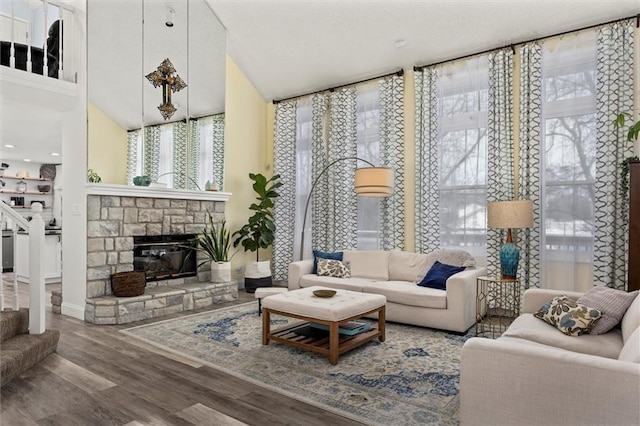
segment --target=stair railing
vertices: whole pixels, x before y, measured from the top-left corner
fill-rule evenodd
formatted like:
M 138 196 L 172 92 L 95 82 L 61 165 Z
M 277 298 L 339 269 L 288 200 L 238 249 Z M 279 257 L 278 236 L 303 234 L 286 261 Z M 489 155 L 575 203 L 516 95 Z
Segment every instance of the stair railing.
M 17 235 L 19 230 L 24 230 L 28 235 L 29 277 L 28 281 L 29 289 L 29 334 L 42 334 L 45 330 L 45 292 L 44 261 L 45 225 L 41 215 L 43 208 L 41 203 L 33 203 L 31 207 L 32 217 L 30 222 L 4 203 L 0 203 L 0 223 L 4 229 L 7 219 L 12 223 L 14 264 L 17 264 L 17 257 L 21 255 L 17 250 Z M 17 274 L 14 269 L 12 310 L 19 310 L 19 290 L 17 278 Z M 0 310 L 4 310 L 4 285 L 0 285 Z M 0 264 L 2 264 L 2 254 L 0 250 Z

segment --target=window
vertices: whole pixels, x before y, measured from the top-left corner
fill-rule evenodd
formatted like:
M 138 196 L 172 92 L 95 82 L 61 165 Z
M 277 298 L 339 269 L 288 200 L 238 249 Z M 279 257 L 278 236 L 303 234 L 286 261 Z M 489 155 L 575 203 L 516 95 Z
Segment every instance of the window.
M 301 231 L 305 207 L 312 183 L 311 175 L 312 171 L 312 113 L 311 96 L 297 102 L 296 167 L 296 221 L 293 235 L 300 235 Z M 379 136 L 379 94 L 377 82 L 358 87 L 357 108 L 357 156 L 376 165 L 380 163 Z M 380 218 L 380 199 L 358 197 L 358 211 L 357 250 L 372 250 L 380 248 L 381 242 L 379 222 Z M 306 223 L 304 252 L 308 258 L 312 252 L 311 231 L 312 227 L 310 210 Z M 296 237 L 294 252 L 295 257 L 299 251 L 299 242 Z M 358 167 L 368 166 L 364 163 L 357 162 Z
M 378 82 L 376 82 L 358 87 L 357 110 L 357 156 L 376 165 L 380 165 L 380 149 L 379 145 L 380 133 L 379 100 Z M 376 250 L 381 248 L 380 217 L 380 199 L 371 197 L 357 197 L 358 205 L 357 209 L 358 215 L 357 250 Z M 368 167 L 366 163 L 358 162 L 358 167 Z
M 193 171 L 196 183 L 203 190 L 207 181 L 214 182 L 221 190 L 223 186 L 223 172 L 224 116 L 219 114 L 198 119 L 197 122 L 199 139 L 198 143 L 199 151 L 195 152 L 197 171 Z M 176 162 L 174 158 L 175 151 L 174 146 L 177 142 L 174 122 L 145 128 L 159 132 L 158 167 L 158 182 L 166 183 L 169 188 L 174 188 L 174 171 L 176 167 Z M 128 131 L 129 156 L 135 156 L 135 162 L 129 158 L 131 167 L 128 178 L 130 185 L 134 176 L 150 174 L 150 170 L 145 170 L 145 155 L 143 135 L 144 129 Z M 191 142 L 186 140 L 180 143 L 187 144 Z M 189 170 L 186 175 L 191 176 Z M 192 163 L 185 161 L 187 165 Z
M 561 40 L 553 49 L 545 46 L 543 52 L 542 113 L 542 191 L 542 243 L 543 261 L 546 271 L 542 278 L 544 286 L 549 286 L 554 279 L 571 279 L 573 273 L 582 275 L 591 267 L 593 242 L 595 177 L 596 129 L 595 79 L 596 67 L 595 32 L 589 32 Z
M 439 122 L 438 135 L 440 201 L 440 244 L 442 248 L 466 250 L 475 256 L 486 256 L 486 196 L 488 77 L 488 68 L 486 56 L 441 68 L 438 77 L 440 93 L 438 107 Z

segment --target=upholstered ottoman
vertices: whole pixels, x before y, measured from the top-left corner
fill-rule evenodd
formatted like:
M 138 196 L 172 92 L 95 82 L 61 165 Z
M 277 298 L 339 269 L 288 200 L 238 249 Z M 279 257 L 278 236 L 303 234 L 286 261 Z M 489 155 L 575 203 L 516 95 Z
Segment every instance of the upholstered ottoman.
M 382 295 L 357 292 L 345 290 L 337 290 L 333 297 L 325 298 L 314 295 L 314 290 L 332 290 L 318 286 L 310 287 L 274 295 L 264 299 L 262 305 L 263 323 L 262 344 L 266 345 L 272 340 L 319 353 L 328 356 L 331 364 L 337 365 L 339 355 L 377 338 L 382 342 L 385 340 L 385 325 L 386 297 Z M 368 316 L 377 315 L 377 325 L 373 324 L 368 330 L 354 335 L 341 334 L 339 328 L 344 324 Z M 272 314 L 304 320 L 272 332 L 270 328 L 270 314 Z M 329 331 L 323 333 L 310 331 L 311 323 L 325 326 Z
M 284 287 L 257 287 L 254 293 L 254 297 L 258 300 L 258 311 L 259 317 L 261 314 L 261 303 L 262 299 L 268 296 L 283 293 L 288 292 L 288 288 Z

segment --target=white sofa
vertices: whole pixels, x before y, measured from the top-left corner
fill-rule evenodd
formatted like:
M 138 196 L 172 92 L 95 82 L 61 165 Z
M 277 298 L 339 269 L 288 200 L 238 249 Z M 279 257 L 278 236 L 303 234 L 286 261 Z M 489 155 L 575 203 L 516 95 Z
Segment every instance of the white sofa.
M 621 326 L 601 335 L 586 334 L 576 337 L 566 336 L 554 327 L 534 317 L 533 313 L 554 297 L 564 294 L 576 300 L 582 294 L 549 290 L 531 289 L 524 293 L 523 312 L 499 339 L 471 338 L 464 344 L 461 357 L 460 416 L 462 425 L 522 425 L 545 424 L 580 425 L 640 425 L 640 296 L 636 297 L 621 321 Z
M 313 260 L 304 260 L 291 263 L 289 267 L 288 286 L 290 290 L 319 285 L 330 288 L 343 289 L 383 295 L 387 297 L 386 320 L 391 321 L 446 330 L 463 333 L 475 323 L 476 293 L 476 278 L 486 274 L 486 269 L 467 265 L 476 264 L 468 253 L 450 250 L 439 250 L 429 254 L 419 254 L 395 250 L 391 251 L 344 251 L 343 260 L 349 263 L 352 278 L 336 278 L 312 274 Z M 441 290 L 418 286 L 417 282 L 423 277 L 436 260 L 442 263 L 458 266 L 467 266 L 467 269 L 452 276 L 446 281 L 446 290 Z

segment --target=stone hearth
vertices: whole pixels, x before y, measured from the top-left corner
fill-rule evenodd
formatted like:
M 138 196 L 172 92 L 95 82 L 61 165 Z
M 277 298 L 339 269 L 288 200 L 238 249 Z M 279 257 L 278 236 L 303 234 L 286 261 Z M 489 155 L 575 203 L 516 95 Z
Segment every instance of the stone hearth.
M 85 321 L 98 324 L 121 324 L 207 306 L 237 299 L 237 282 L 209 284 L 210 274 L 207 264 L 198 269 L 198 276 L 147 282 L 145 294 L 137 297 L 120 298 L 112 295 L 110 278 L 113 273 L 133 270 L 133 260 L 134 236 L 199 234 L 207 226 L 207 211 L 211 214 L 215 222 L 221 222 L 224 218 L 225 200 L 165 198 L 164 194 L 153 192 L 149 195 L 142 192 L 140 197 L 111 195 L 109 190 L 107 195 L 101 195 L 99 190 L 97 195 L 87 195 L 87 290 L 85 312 Z M 196 191 L 189 191 L 186 198 L 195 198 Z

